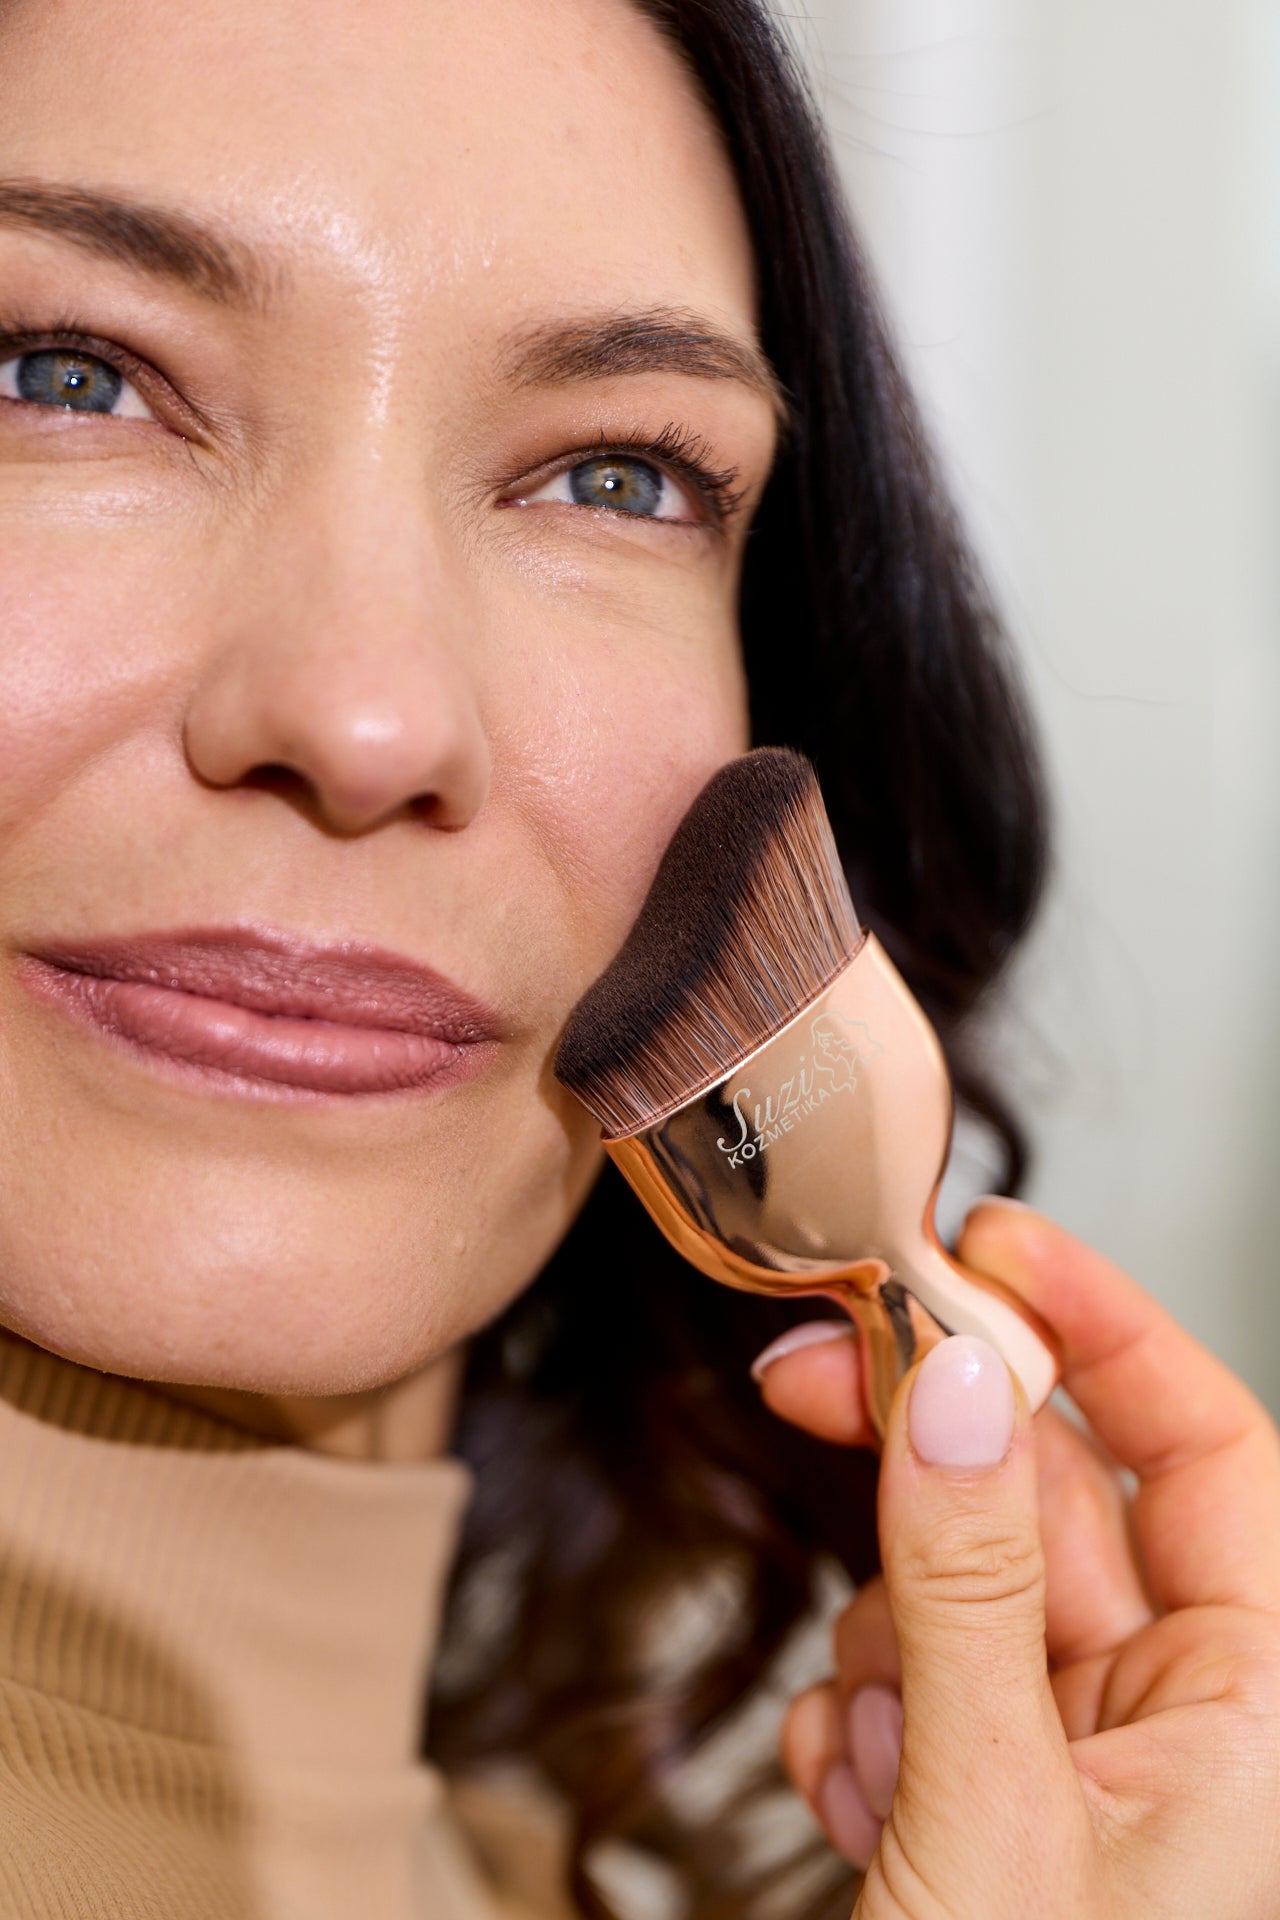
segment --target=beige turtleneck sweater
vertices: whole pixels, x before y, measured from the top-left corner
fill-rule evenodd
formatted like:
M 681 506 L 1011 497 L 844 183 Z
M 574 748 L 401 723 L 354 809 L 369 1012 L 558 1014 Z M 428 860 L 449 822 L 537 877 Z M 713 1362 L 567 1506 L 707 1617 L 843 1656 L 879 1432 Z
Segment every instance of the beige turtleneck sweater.
M 0 1917 L 4 1920 L 573 1920 L 561 1891 L 560 1839 L 546 1805 L 451 1788 L 416 1752 L 442 1594 L 470 1481 L 462 1463 L 368 1464 L 265 1443 L 149 1388 L 71 1365 L 0 1331 Z

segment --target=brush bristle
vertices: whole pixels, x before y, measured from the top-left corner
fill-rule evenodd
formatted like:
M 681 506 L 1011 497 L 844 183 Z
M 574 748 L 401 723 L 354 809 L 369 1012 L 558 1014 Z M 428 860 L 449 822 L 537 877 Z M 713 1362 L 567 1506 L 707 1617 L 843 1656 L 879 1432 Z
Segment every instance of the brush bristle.
M 676 829 L 630 935 L 611 965 L 580 1000 L 567 1025 L 554 1062 L 556 1075 L 598 1118 L 607 1138 L 636 1133 L 712 1086 L 776 1033 L 824 988 L 857 949 L 860 932 L 813 768 L 805 758 L 788 750 L 766 747 L 732 762 L 711 778 Z

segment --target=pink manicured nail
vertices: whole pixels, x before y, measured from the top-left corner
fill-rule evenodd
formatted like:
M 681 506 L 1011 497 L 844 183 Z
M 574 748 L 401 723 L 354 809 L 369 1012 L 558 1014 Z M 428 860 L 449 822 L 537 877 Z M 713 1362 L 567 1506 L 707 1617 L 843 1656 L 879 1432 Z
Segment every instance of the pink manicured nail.
M 893 1689 L 869 1683 L 853 1695 L 848 1708 L 848 1742 L 852 1765 L 870 1810 L 880 1820 L 886 1818 L 890 1810 L 897 1781 L 902 1746 L 903 1712 L 901 1699 Z
M 874 1853 L 882 1823 L 871 1810 L 851 1766 L 845 1762 L 838 1762 L 825 1775 L 817 1792 L 816 1801 L 819 1816 L 833 1845 L 856 1866 L 865 1869 Z
M 759 1354 L 750 1367 L 751 1377 L 758 1382 L 769 1366 L 790 1354 L 813 1345 L 855 1337 L 856 1330 L 852 1322 L 821 1320 L 799 1324 L 789 1329 L 770 1344 Z
M 1014 1428 L 1015 1406 L 1011 1377 L 1003 1359 L 990 1344 L 976 1336 L 960 1334 L 948 1337 L 927 1353 L 913 1383 L 908 1411 L 909 1436 L 914 1451 L 926 1463 L 949 1467 L 991 1468 L 998 1464 L 1008 1451 Z

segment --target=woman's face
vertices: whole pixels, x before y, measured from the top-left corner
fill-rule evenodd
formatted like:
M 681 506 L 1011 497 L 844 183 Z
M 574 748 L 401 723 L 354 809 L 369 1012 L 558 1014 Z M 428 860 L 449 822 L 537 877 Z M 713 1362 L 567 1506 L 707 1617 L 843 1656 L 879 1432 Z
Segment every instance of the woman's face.
M 567 1011 L 621 943 L 675 821 L 707 774 L 746 744 L 734 601 L 746 528 L 773 456 L 774 406 L 754 344 L 752 258 L 731 171 L 679 58 L 626 0 L 216 0 L 7 0 L 0 51 L 0 1320 L 51 1349 L 118 1373 L 287 1394 L 345 1393 L 399 1379 L 483 1323 L 537 1272 L 579 1205 L 596 1167 L 595 1130 L 553 1082 L 549 1061 Z M 700 484 L 680 463 L 691 456 L 734 478 Z M 591 455 L 657 442 L 669 451 L 605 461 Z M 453 982 L 389 969 L 388 954 Z

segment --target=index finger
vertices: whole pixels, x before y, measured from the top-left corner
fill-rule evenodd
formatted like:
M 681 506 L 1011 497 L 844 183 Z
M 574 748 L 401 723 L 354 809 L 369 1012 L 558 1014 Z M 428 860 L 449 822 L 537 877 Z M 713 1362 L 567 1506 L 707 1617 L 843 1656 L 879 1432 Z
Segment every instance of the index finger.
M 1029 1208 L 1005 1201 L 983 1201 L 969 1216 L 956 1253 L 964 1264 L 1008 1285 L 1041 1316 L 1061 1342 L 1064 1386 L 1113 1456 L 1139 1477 L 1132 1517 L 1153 1597 L 1166 1609 L 1201 1604 L 1247 1605 L 1280 1611 L 1280 1437 L 1267 1411 L 1241 1380 L 1117 1267 Z
M 851 1319 L 802 1322 L 772 1343 L 757 1357 L 752 1369 L 766 1405 L 780 1417 L 818 1437 L 842 1446 L 873 1448 L 877 1440 L 865 1404 L 857 1331 Z

